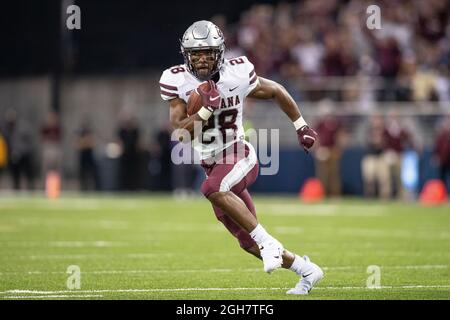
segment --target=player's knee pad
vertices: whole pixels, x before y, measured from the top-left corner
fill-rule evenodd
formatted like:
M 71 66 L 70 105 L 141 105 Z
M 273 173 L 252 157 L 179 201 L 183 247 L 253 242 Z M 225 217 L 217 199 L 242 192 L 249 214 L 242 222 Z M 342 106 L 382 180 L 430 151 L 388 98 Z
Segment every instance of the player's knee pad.
M 211 178 L 207 178 L 203 183 L 201 187 L 201 191 L 203 195 L 207 198 L 213 193 L 222 191 L 221 190 L 220 187 L 220 181 L 218 181 L 218 179 Z

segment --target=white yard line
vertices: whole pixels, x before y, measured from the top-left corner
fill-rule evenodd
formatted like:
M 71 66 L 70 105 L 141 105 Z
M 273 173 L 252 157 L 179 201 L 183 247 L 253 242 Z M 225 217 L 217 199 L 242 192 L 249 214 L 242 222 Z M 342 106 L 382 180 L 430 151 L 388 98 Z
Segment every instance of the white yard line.
M 211 269 L 158 269 L 136 270 L 100 270 L 82 271 L 83 274 L 141 274 L 164 273 L 210 273 L 253 272 L 261 272 L 263 268 L 230 269 L 232 268 L 213 268 Z M 380 266 L 381 269 L 393 269 L 406 270 L 411 269 L 415 270 L 426 269 L 447 269 L 449 265 L 406 265 L 402 266 Z M 66 274 L 66 271 L 24 271 L 22 272 L 0 272 L 0 276 L 18 275 L 59 274 Z M 322 267 L 323 270 L 328 271 L 343 270 L 366 269 L 368 266 L 331 266 L 329 267 Z
M 147 200 L 143 205 L 133 200 L 119 199 L 108 199 L 113 201 L 105 201 L 102 199 L 84 199 L 82 198 L 78 199 L 64 198 L 63 201 L 50 201 L 44 198 L 29 199 L 11 198 L 0 197 L 1 201 L 0 208 L 11 209 L 9 208 L 33 207 L 34 209 L 57 210 L 65 209 L 74 210 L 103 210 L 137 210 L 143 207 L 146 208 L 153 208 L 159 205 Z
M 0 292 L 0 294 L 8 295 L 21 294 L 29 294 L 31 298 L 34 295 L 57 295 L 75 293 L 80 294 L 87 293 L 85 294 L 100 293 L 151 293 L 174 292 L 191 292 L 214 291 L 268 291 L 287 290 L 291 288 L 285 288 L 279 287 L 275 288 L 257 287 L 220 288 L 216 288 L 164 288 L 142 289 L 114 289 L 92 290 L 58 290 L 54 291 L 34 290 L 27 290 L 17 289 Z M 314 290 L 370 290 L 393 289 L 450 289 L 450 285 L 405 285 L 401 286 L 382 286 L 378 288 L 369 288 L 361 286 L 339 286 L 315 287 Z
M 403 266 L 380 266 L 381 269 L 432 269 L 446 269 L 450 266 L 446 265 L 405 265 Z M 367 266 L 337 266 L 335 267 L 324 267 L 321 269 L 328 270 L 346 270 L 367 268 Z
M 172 257 L 176 255 L 173 253 L 141 253 L 119 254 L 121 253 L 115 254 L 100 254 L 95 253 L 91 254 L 60 254 L 38 255 L 9 255 L 4 257 L 11 259 L 21 259 L 40 260 L 63 259 L 81 259 L 104 258 L 108 258 L 121 256 L 119 257 L 123 258 L 133 258 L 140 259 L 153 258 Z
M 67 248 L 96 247 L 127 247 L 136 246 L 136 242 L 107 241 L 101 240 L 95 240 L 91 241 L 0 241 L 0 245 L 6 247 L 56 247 Z
M 351 286 L 347 287 L 315 287 L 314 290 L 320 289 L 325 290 L 332 289 L 339 290 L 344 289 L 342 290 L 363 289 L 371 290 L 388 289 L 423 289 L 444 288 L 449 288 L 450 290 L 450 285 L 404 285 L 402 286 L 381 286 L 378 288 L 370 288 L 361 286 L 359 287 L 354 286 L 356 287 Z
M 244 269 L 242 270 L 232 269 L 184 269 L 186 270 L 180 269 L 175 270 L 165 269 L 149 269 L 147 270 L 102 270 L 86 271 L 82 271 L 83 274 L 130 274 L 163 273 L 199 273 L 208 272 L 212 273 L 231 272 L 237 272 L 241 271 L 246 272 L 251 272 L 260 271 L 263 269 Z M 0 272 L 0 276 L 3 275 L 22 275 L 26 274 L 30 275 L 39 274 L 66 274 L 66 271 L 27 271 L 23 272 Z
M 416 238 L 431 240 L 445 240 L 450 238 L 450 232 L 438 231 L 433 234 L 419 230 L 419 231 L 404 229 L 399 229 L 397 228 L 392 230 L 368 228 L 335 228 L 321 227 L 307 228 L 283 226 L 274 227 L 275 234 L 302 234 L 306 232 L 316 232 L 331 233 L 337 236 L 350 236 L 378 238 L 396 238 L 407 239 Z
M 190 256 L 190 253 L 182 252 L 172 253 L 174 252 L 149 252 L 127 253 L 119 253 L 84 253 L 62 254 L 38 254 L 40 255 L 32 254 L 27 255 L 5 254 L 1 257 L 7 260 L 21 259 L 19 260 L 48 260 L 93 259 L 110 258 L 115 257 L 136 259 L 159 258 L 168 258 Z M 374 248 L 369 250 L 372 255 L 403 257 L 421 256 L 424 252 L 417 251 L 395 250 L 378 250 Z M 364 251 L 355 250 L 353 251 L 346 251 L 345 255 L 352 256 L 366 256 L 368 252 Z M 217 257 L 224 257 L 228 258 L 229 254 L 217 253 L 211 253 L 210 255 Z M 318 252 L 314 256 L 324 256 L 325 254 Z M 240 255 L 237 252 L 236 255 Z
M 141 293 L 164 292 L 175 292 L 198 291 L 251 291 L 274 290 L 283 290 L 289 288 L 250 288 L 246 287 L 240 288 L 233 288 L 228 288 L 164 288 L 142 289 L 114 289 L 92 290 L 76 290 L 75 293 Z M 0 293 L 1 294 L 39 294 L 43 295 L 48 294 L 65 294 L 70 293 L 75 291 L 73 290 L 45 291 L 37 290 L 27 290 L 16 289 L 12 290 L 8 290 Z
M 96 298 L 103 297 L 103 295 L 91 295 L 87 294 L 89 295 L 43 295 L 39 296 L 39 295 L 19 296 L 10 296 L 0 297 L 3 299 L 39 299 L 58 298 Z
M 355 205 L 351 207 L 351 211 L 344 209 L 340 205 L 332 204 L 321 204 L 307 205 L 299 203 L 289 203 L 285 204 L 279 203 L 273 204 L 265 204 L 258 212 L 259 215 L 288 216 L 302 216 L 323 217 L 336 216 L 359 217 L 370 217 L 386 215 L 386 206 L 380 205 L 362 206 Z

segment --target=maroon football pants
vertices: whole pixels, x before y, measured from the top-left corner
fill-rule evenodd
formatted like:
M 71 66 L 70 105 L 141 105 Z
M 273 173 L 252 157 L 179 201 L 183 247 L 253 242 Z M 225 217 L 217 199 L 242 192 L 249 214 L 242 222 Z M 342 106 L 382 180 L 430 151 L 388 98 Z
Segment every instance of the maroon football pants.
M 201 164 L 206 173 L 207 178 L 202 185 L 201 191 L 206 197 L 215 192 L 225 192 L 230 191 L 236 194 L 245 204 L 251 213 L 256 217 L 255 207 L 251 197 L 247 189 L 257 178 L 259 166 L 255 151 L 249 143 L 238 142 L 226 150 L 220 158 L 205 161 Z M 218 220 L 222 222 L 229 232 L 236 237 L 241 247 L 246 249 L 255 245 L 254 241 L 250 236 L 247 231 L 240 226 L 220 208 L 213 206 L 213 209 Z

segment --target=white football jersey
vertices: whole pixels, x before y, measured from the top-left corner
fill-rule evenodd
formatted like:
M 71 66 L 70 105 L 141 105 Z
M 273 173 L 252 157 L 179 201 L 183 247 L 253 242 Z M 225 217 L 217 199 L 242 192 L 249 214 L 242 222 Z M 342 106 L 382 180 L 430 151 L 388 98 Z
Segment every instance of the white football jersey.
M 244 140 L 245 135 L 242 123 L 243 105 L 244 100 L 249 93 L 257 86 L 259 80 L 255 72 L 253 64 L 244 56 L 235 58 L 226 59 L 220 70 L 220 79 L 216 84 L 221 96 L 221 107 L 215 111 L 203 128 L 203 133 L 193 140 L 193 147 L 199 154 L 201 159 L 206 159 L 214 156 L 237 141 Z M 188 70 L 184 64 L 175 66 L 165 70 L 160 79 L 161 98 L 167 101 L 176 98 L 180 98 L 187 103 L 189 96 L 193 90 L 203 82 L 194 77 Z

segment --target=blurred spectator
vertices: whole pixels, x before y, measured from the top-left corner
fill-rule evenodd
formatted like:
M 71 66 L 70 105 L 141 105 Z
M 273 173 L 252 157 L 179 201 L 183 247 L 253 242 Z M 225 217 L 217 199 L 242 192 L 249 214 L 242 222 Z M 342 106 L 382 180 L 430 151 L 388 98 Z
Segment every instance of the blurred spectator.
M 322 183 L 325 189 L 327 196 L 339 196 L 341 192 L 340 165 L 340 160 L 342 151 L 341 148 L 340 138 L 342 131 L 342 126 L 340 121 L 329 112 L 332 110 L 326 110 L 315 126 L 315 129 L 319 136 L 320 144 L 315 153 L 316 175 Z
M 194 185 L 196 180 L 197 172 L 194 164 L 184 164 L 186 163 L 176 165 L 171 162 L 172 166 L 172 170 L 173 192 L 174 196 L 178 198 L 185 198 L 194 194 Z M 193 149 L 192 152 L 196 152 Z
M 385 80 L 384 88 L 380 93 L 379 100 L 384 101 L 394 101 L 396 97 L 395 96 L 395 90 L 394 81 L 398 74 L 400 69 L 401 61 L 401 52 L 396 41 L 393 37 L 390 37 L 378 40 L 375 45 L 377 54 L 375 59 L 378 63 L 380 67 L 380 74 Z
M 421 69 L 416 72 L 412 80 L 411 87 L 413 98 L 416 101 L 437 101 L 437 94 L 435 90 L 437 83 L 437 78 L 435 72 L 431 70 L 427 69 Z
M 173 191 L 174 197 L 184 198 L 194 194 L 197 175 L 197 170 L 196 165 L 188 163 L 176 164 L 172 161 L 172 149 L 181 142 L 176 141 L 172 141 L 171 136 L 172 130 L 171 125 L 168 123 L 156 132 L 153 139 L 154 143 L 151 145 L 150 154 L 150 161 L 148 167 L 150 174 L 152 190 Z M 183 148 L 177 156 L 183 157 Z M 190 148 L 191 156 L 195 151 Z M 187 148 L 191 147 L 189 145 L 182 145 Z
M 445 0 L 431 0 L 427 1 L 417 1 L 418 9 L 417 7 L 418 20 L 416 24 L 417 34 L 430 42 L 435 42 L 443 38 L 445 34 L 445 29 L 447 21 L 449 9 L 449 2 Z
M 436 82 L 436 87 L 435 87 L 438 98 L 441 108 L 448 112 L 450 111 L 450 74 L 449 70 L 446 66 L 442 65 L 439 68 L 437 77 Z M 449 56 L 449 61 L 450 59 L 450 54 Z M 449 21 L 450 23 L 450 19 L 449 17 Z M 450 31 L 450 26 L 449 29 Z
M 325 47 L 322 61 L 323 67 L 323 75 L 328 76 L 339 76 L 356 75 L 356 70 L 357 64 L 355 58 L 353 57 L 349 47 L 350 45 L 347 38 L 341 36 L 337 33 L 332 31 L 326 34 L 324 39 L 324 43 Z
M 443 124 L 436 137 L 435 141 L 434 152 L 434 156 L 437 161 L 439 168 L 439 176 L 440 178 L 446 186 L 448 191 L 449 189 L 447 182 L 449 177 L 450 169 L 450 116 L 447 116 L 444 120 Z
M 138 149 L 140 131 L 137 126 L 136 119 L 129 114 L 125 113 L 120 120 L 119 128 L 117 132 L 122 151 L 120 159 L 120 190 L 138 190 L 140 181 L 139 172 L 139 165 L 140 161 Z
M 171 139 L 171 129 L 169 124 L 168 124 L 155 132 L 152 138 L 152 143 L 150 147 L 150 159 L 148 165 L 148 170 L 150 174 L 150 187 L 152 190 L 171 191 L 173 188 L 173 167 L 171 159 L 172 142 Z
M 21 189 L 21 182 L 23 175 L 26 179 L 27 183 L 27 188 L 30 190 L 34 189 L 35 175 L 33 151 L 34 153 L 33 136 L 28 126 L 23 119 L 17 119 L 17 115 L 15 111 L 9 110 L 6 116 L 6 120 L 5 139 L 7 144 L 8 150 L 9 169 L 11 174 L 14 189 L 17 190 Z
M 402 59 L 398 75 L 396 81 L 395 85 L 396 89 L 396 93 L 395 100 L 398 101 L 413 101 L 413 82 L 416 74 L 417 64 L 416 58 L 411 55 Z
M 324 50 L 323 45 L 319 42 L 315 41 L 312 31 L 306 28 L 302 28 L 298 30 L 299 36 L 299 41 L 292 49 L 292 54 L 297 62 L 301 70 L 307 75 L 318 75 L 321 70 L 321 63 Z
M 402 198 L 404 194 L 401 177 L 402 153 L 408 149 L 414 148 L 412 138 L 409 132 L 404 127 L 400 121 L 397 111 L 391 111 L 388 115 L 384 133 L 386 144 L 386 149 L 384 153 L 384 157 L 389 167 L 389 185 L 394 187 L 398 198 Z
M 88 121 L 84 120 L 81 125 L 77 133 L 77 146 L 78 154 L 79 174 L 79 178 L 80 188 L 82 191 L 97 190 L 99 189 L 99 185 L 97 168 L 97 164 L 95 158 L 94 152 L 95 144 L 95 139 L 90 125 Z
M 383 153 L 386 147 L 385 125 L 383 118 L 379 115 L 374 115 L 370 117 L 366 135 L 367 139 L 367 148 L 366 153 L 363 157 L 361 165 L 362 165 L 362 171 L 364 194 L 367 197 L 374 197 L 378 194 L 381 199 L 389 199 L 391 192 L 391 188 L 389 176 L 389 166 Z
M 52 171 L 61 172 L 62 156 L 61 142 L 62 134 L 58 115 L 54 112 L 49 112 L 46 117 L 42 126 L 41 127 L 41 135 L 42 157 L 42 171 L 43 177 L 46 177 L 49 172 Z

